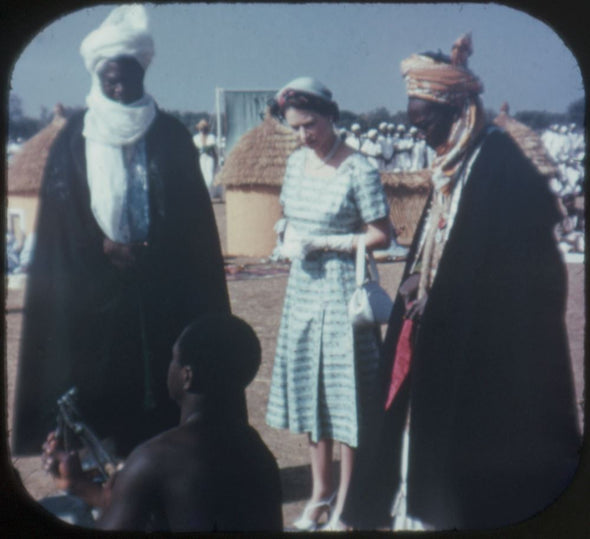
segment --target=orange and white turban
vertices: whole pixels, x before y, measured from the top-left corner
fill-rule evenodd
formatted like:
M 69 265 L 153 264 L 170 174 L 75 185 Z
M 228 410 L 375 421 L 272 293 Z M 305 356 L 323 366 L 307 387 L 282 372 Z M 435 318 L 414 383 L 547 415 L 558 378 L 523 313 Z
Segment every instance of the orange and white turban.
M 461 107 L 466 98 L 477 95 L 483 92 L 483 84 L 467 67 L 467 59 L 473 52 L 471 34 L 464 34 L 453 45 L 449 62 L 423 54 L 414 54 L 401 62 L 401 71 L 406 83 L 408 96 Z
M 415 54 L 401 62 L 401 70 L 406 82 L 408 96 L 457 107 L 460 113 L 451 127 L 448 139 L 445 144 L 435 150 L 437 154 L 432 163 L 432 180 L 435 188 L 445 191 L 449 190 L 453 184 L 469 149 L 482 130 L 485 124 L 485 114 L 479 95 L 483 90 L 483 84 L 467 67 L 467 60 L 473 51 L 471 34 L 467 33 L 457 39 L 453 45 L 450 58 L 439 55 L 434 58 L 426 54 Z

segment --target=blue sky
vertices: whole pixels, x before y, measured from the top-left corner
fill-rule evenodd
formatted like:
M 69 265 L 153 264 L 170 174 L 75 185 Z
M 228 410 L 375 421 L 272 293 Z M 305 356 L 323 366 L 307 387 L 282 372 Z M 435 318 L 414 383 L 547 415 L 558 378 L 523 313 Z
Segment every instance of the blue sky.
M 156 56 L 146 75 L 146 88 L 164 109 L 214 112 L 216 87 L 231 89 L 277 89 L 296 76 L 314 75 L 331 88 L 341 108 L 361 113 L 384 105 L 393 113 L 406 107 L 405 89 L 399 70 L 400 61 L 414 52 L 440 49 L 448 54 L 452 42 L 463 32 L 472 31 L 474 52 L 469 65 L 486 86 L 483 98 L 486 108 L 498 110 L 503 101 L 508 101 L 512 113 L 522 110 L 544 110 L 564 113 L 569 103 L 585 96 L 577 61 L 560 38 L 549 26 L 529 15 L 512 8 L 493 4 L 179 4 L 161 5 L 147 4 L 156 47 Z M 83 106 L 91 82 L 78 51 L 82 38 L 102 22 L 114 6 L 100 5 L 66 15 L 51 23 L 30 42 L 16 62 L 11 81 L 13 92 L 21 97 L 25 114 L 37 117 L 43 105 L 51 110 L 57 101 L 69 106 Z

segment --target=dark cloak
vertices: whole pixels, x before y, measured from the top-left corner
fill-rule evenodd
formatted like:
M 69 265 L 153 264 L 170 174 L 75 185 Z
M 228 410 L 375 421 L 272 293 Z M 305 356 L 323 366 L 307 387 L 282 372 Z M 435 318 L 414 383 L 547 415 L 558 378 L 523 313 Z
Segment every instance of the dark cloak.
M 28 279 L 16 394 L 12 450 L 17 454 L 38 454 L 47 433 L 55 427 L 57 398 L 74 385 L 78 388 L 80 410 L 87 423 L 102 437 L 112 436 L 120 454 L 124 455 L 139 442 L 178 423 L 178 408 L 168 397 L 166 386 L 167 371 L 173 343 L 187 324 L 201 314 L 213 311 L 229 312 L 229 304 L 220 245 L 210 199 L 197 163 L 197 155 L 189 133 L 180 122 L 160 110 L 145 136 L 148 174 L 150 217 L 148 248 L 131 271 L 123 272 L 112 265 L 103 252 L 103 234 L 92 213 L 86 172 L 85 141 L 82 135 L 84 112 L 74 115 L 57 138 L 50 152 L 41 189 L 35 252 Z
M 361 444 L 342 520 L 361 530 L 391 526 L 390 509 L 399 485 L 402 434 L 410 397 L 411 417 L 408 486 L 408 514 L 440 529 L 490 528 L 526 519 L 549 505 L 569 485 L 577 466 L 581 444 L 565 325 L 566 273 L 551 230 L 560 217 L 555 200 L 543 178 L 505 133 L 495 130 L 487 136 L 473 166 L 425 308 L 415 344 L 410 376 L 405 380 L 390 409 L 377 418 L 375 436 Z M 394 353 L 403 320 L 403 300 L 398 293 L 383 347 L 382 403 L 389 383 Z M 407 278 L 425 222 L 426 208 L 410 249 L 403 279 Z

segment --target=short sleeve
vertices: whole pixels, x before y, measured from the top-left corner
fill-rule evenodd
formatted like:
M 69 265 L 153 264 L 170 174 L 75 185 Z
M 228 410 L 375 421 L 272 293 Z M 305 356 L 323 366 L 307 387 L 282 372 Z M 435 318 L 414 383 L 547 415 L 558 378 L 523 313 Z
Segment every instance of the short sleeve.
M 362 220 L 365 224 L 389 216 L 389 207 L 385 193 L 378 170 L 374 167 L 363 157 L 359 156 L 354 168 L 353 177 L 353 185 L 355 201 Z

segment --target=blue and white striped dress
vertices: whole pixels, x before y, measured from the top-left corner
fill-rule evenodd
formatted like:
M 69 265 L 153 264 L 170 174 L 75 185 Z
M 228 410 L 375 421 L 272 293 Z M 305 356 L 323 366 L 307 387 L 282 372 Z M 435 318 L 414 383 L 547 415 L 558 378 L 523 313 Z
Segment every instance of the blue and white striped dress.
M 371 397 L 375 394 L 375 384 L 379 358 L 378 332 L 373 328 L 353 329 L 348 317 L 347 306 L 355 287 L 355 263 L 353 254 L 321 251 L 310 253 L 305 260 L 294 260 L 291 266 L 278 338 L 266 419 L 270 427 L 287 428 L 296 433 L 309 432 L 312 440 L 333 439 L 354 447 L 358 446 L 359 426 L 366 422 Z M 378 171 L 359 153 L 352 154 L 343 161 L 332 178 L 324 179 L 304 176 L 305 148 L 292 153 L 288 161 L 280 199 L 285 217 L 298 232 L 315 235 L 359 233 L 364 225 L 389 215 L 388 205 Z

